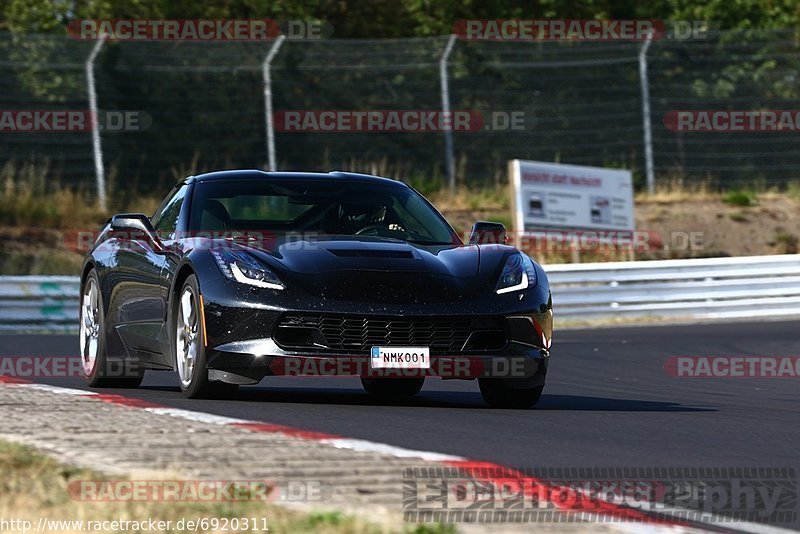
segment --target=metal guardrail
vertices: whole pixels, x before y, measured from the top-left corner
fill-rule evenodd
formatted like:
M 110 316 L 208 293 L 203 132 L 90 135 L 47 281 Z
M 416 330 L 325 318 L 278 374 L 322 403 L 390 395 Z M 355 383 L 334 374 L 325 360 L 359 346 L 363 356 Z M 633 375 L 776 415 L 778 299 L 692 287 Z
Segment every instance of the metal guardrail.
M 557 318 L 586 319 L 651 316 L 656 317 L 725 318 L 800 315 L 800 255 L 765 256 L 584 264 L 553 265 L 546 268 L 551 285 Z
M 39 330 L 62 332 L 76 331 L 78 326 L 79 276 L 0 276 L 0 332 L 13 332 Z
M 754 317 L 800 315 L 800 255 L 768 256 L 558 265 L 547 266 L 557 319 L 601 319 L 650 316 L 655 317 L 718 318 Z M 69 332 L 77 330 L 79 278 L 70 276 L 0 276 L 0 333 L 39 330 Z

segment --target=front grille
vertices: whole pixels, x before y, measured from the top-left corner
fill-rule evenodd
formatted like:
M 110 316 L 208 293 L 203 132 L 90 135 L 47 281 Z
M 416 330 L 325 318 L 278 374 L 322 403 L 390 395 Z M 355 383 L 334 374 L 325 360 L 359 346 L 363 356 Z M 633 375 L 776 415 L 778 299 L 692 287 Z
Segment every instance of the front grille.
M 424 317 L 403 317 L 339 314 L 299 313 L 287 313 L 280 318 L 274 336 L 276 343 L 285 349 L 299 349 L 313 351 L 340 351 L 344 353 L 369 353 L 371 346 L 406 346 L 429 347 L 432 354 L 455 354 L 467 352 L 499 351 L 506 347 L 508 340 L 508 331 L 505 318 L 493 316 L 466 317 L 462 316 Z

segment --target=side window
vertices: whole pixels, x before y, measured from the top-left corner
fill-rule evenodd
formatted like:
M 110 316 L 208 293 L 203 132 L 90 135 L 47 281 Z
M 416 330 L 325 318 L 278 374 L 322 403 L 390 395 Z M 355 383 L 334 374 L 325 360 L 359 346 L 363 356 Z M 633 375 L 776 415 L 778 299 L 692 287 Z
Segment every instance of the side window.
M 174 237 L 181 209 L 186 193 L 188 187 L 184 184 L 177 189 L 173 195 L 161 205 L 152 218 L 154 228 L 159 236 L 163 239 L 169 239 Z

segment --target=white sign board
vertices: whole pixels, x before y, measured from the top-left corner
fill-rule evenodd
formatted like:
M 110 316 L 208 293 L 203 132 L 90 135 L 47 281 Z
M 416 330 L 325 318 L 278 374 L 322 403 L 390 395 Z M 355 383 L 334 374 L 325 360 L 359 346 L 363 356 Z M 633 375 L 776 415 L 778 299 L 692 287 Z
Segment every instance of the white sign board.
M 515 229 L 520 232 L 550 228 L 590 230 L 624 230 L 633 231 L 635 223 L 634 214 L 632 172 L 625 170 L 520 160 L 512 160 L 510 166 L 511 180 L 515 201 Z

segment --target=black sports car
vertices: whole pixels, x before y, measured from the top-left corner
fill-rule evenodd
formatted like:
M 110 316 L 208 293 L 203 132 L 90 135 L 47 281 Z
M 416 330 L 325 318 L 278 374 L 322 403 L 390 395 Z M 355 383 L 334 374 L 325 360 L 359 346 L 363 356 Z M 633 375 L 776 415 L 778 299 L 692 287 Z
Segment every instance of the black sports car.
M 437 210 L 411 187 L 394 180 L 353 173 L 296 173 L 247 170 L 212 172 L 178 182 L 151 218 L 141 214 L 117 214 L 107 222 L 86 259 L 81 278 L 80 347 L 85 375 L 90 386 L 138 387 L 145 369 L 178 371 L 182 389 L 189 398 L 232 394 L 240 384 L 255 384 L 266 376 L 278 374 L 358 374 L 367 393 L 385 397 L 414 395 L 427 377 L 478 379 L 481 393 L 490 406 L 533 406 L 543 391 L 552 335 L 552 308 L 548 280 L 542 268 L 520 251 L 505 244 L 506 230 L 498 223 L 477 222 L 466 246 Z

